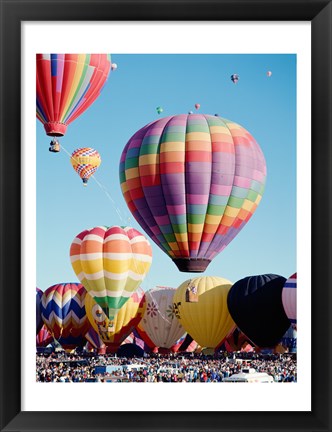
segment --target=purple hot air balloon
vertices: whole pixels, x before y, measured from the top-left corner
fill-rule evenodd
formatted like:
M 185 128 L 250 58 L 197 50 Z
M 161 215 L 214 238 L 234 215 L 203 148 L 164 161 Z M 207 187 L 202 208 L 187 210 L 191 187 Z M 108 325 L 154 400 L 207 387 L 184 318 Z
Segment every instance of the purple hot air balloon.
M 241 126 L 231 121 L 218 116 L 202 114 L 183 114 L 160 119 L 145 126 L 132 136 L 123 150 L 120 163 L 120 179 L 122 191 L 128 206 L 137 221 L 150 237 L 175 263 L 181 271 L 196 272 L 204 271 L 213 258 L 225 248 L 247 223 L 255 211 L 261 199 L 264 189 L 266 174 L 266 166 L 264 156 L 258 144 L 249 132 Z

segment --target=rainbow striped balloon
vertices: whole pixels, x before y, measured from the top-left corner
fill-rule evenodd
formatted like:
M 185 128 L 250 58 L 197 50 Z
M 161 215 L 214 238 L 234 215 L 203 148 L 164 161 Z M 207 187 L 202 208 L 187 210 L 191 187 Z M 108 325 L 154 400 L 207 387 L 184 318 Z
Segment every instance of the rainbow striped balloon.
M 101 158 L 99 152 L 91 148 L 79 148 L 74 151 L 71 156 L 70 161 L 74 169 L 78 174 L 82 180 L 84 185 L 86 185 L 90 177 L 94 174 L 101 163 Z
M 286 281 L 282 291 L 282 301 L 285 312 L 291 323 L 296 324 L 297 322 L 297 273 L 295 273 Z
M 211 260 L 227 246 L 253 215 L 262 197 L 266 176 L 266 168 L 265 159 L 261 149 L 251 134 L 240 125 L 217 116 L 197 114 L 166 117 L 148 124 L 133 135 L 124 148 L 120 163 L 120 181 L 123 194 L 129 208 L 137 221 L 145 231 L 162 250 L 171 257 L 181 271 L 204 271 Z
M 70 250 L 70 255 L 72 266 L 78 278 L 109 319 L 113 319 L 116 314 L 136 290 L 149 270 L 152 262 L 152 250 L 149 242 L 140 232 L 133 228 L 116 226 L 111 227 L 99 226 L 82 232 L 73 240 Z
M 108 78 L 111 67 L 111 56 L 108 54 L 37 54 L 36 59 L 36 77 L 37 85 L 36 116 L 43 124 L 47 135 L 54 136 L 62 136 L 66 133 L 67 126 L 85 111 L 99 96 Z
M 89 329 L 90 325 L 86 315 L 85 306 L 85 301 L 86 291 L 83 285 L 76 283 L 61 283 L 49 287 L 43 294 L 41 301 L 41 314 L 44 323 L 53 336 L 57 339 L 76 338 L 81 339 Z

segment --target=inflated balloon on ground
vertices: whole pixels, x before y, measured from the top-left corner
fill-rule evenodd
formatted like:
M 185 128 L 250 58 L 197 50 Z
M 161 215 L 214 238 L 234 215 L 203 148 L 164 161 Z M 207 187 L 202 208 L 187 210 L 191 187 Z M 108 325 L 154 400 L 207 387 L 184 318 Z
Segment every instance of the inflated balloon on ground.
M 173 305 L 175 315 L 188 333 L 201 347 L 212 349 L 216 348 L 231 331 L 235 328 L 235 324 L 228 310 L 227 303 L 227 296 L 232 284 L 229 280 L 218 277 L 203 276 L 187 280 L 177 288 L 173 298 Z
M 282 301 L 284 308 L 285 312 L 291 323 L 296 324 L 297 322 L 297 273 L 295 273 L 289 277 L 285 283 L 282 292 Z
M 85 334 L 88 330 L 90 325 L 86 316 L 85 305 L 85 301 L 86 291 L 83 285 L 79 283 L 61 283 L 49 287 L 43 294 L 41 301 L 41 313 L 44 323 L 50 332 L 60 343 L 65 348 L 74 348 L 82 343 Z
M 152 258 L 152 251 L 149 241 L 138 231 L 132 227 L 111 226 L 113 227 L 100 226 L 80 232 L 73 241 L 70 250 L 70 256 L 72 267 L 78 278 L 95 301 L 103 310 L 107 318 L 112 320 L 117 313 L 139 286 L 150 269 Z
M 236 282 L 229 291 L 227 302 L 230 313 L 237 326 L 253 343 L 259 347 L 273 347 L 279 342 L 290 325 L 290 322 L 285 313 L 282 302 L 282 290 L 286 279 L 280 275 L 270 274 L 263 274 L 265 275 L 249 276 L 244 278 Z
M 174 312 L 173 303 L 173 297 L 175 292 L 175 288 L 158 286 L 146 292 L 146 299 L 147 305 L 146 310 L 139 325 L 153 342 L 156 347 L 170 349 L 175 345 L 180 338 L 184 337 L 186 332 L 176 317 Z
M 114 353 L 121 344 L 135 328 L 141 320 L 146 308 L 146 300 L 144 291 L 139 287 L 131 296 L 127 302 L 122 306 L 112 320 L 107 317 L 102 309 L 89 293 L 86 295 L 85 304 L 87 316 L 93 328 L 99 335 L 104 344 L 111 348 Z

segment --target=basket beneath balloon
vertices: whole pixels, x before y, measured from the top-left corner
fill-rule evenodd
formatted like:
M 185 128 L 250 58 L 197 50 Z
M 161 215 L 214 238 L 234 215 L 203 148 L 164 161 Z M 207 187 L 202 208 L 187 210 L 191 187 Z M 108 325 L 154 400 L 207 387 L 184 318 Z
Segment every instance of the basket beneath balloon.
M 205 271 L 211 261 L 211 260 L 206 259 L 202 258 L 174 258 L 173 261 L 181 272 L 197 272 L 197 273 Z

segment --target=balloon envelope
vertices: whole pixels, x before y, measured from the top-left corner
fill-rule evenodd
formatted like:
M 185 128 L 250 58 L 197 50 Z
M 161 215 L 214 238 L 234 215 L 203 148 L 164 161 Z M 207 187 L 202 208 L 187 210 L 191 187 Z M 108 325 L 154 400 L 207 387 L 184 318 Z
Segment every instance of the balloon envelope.
M 112 320 L 116 314 L 127 301 L 140 284 L 149 270 L 152 260 L 152 251 L 149 242 L 140 232 L 133 228 L 116 226 L 110 227 L 100 226 L 80 232 L 74 240 L 70 249 L 70 255 L 72 266 L 77 276 L 86 289 L 102 309 L 107 317 Z
M 235 324 L 228 310 L 227 303 L 227 296 L 232 284 L 229 280 L 223 278 L 217 277 L 204 276 L 191 279 L 186 281 L 178 287 L 173 297 L 174 309 L 175 314 L 185 329 L 190 335 L 201 347 L 208 348 L 216 348 L 222 341 L 234 328 Z
M 112 320 L 107 317 L 102 309 L 91 295 L 87 294 L 85 302 L 86 312 L 89 320 L 93 328 L 99 335 L 102 341 L 108 346 L 114 348 L 113 351 L 116 351 L 120 345 L 133 330 L 141 320 L 146 308 L 146 301 L 143 289 L 139 288 L 133 293 L 129 299 L 120 309 Z
M 237 74 L 232 74 L 231 77 L 231 79 L 235 85 L 239 80 L 239 75 Z
M 280 341 L 283 335 L 289 327 L 290 323 L 284 311 L 281 296 L 282 290 L 286 279 L 281 276 L 273 274 L 263 274 L 265 275 L 250 276 L 237 281 L 230 290 L 227 301 L 229 310 L 235 322 L 240 330 L 256 345 L 260 347 L 273 347 Z
M 64 136 L 68 125 L 78 117 L 99 97 L 101 91 L 104 86 L 109 75 L 111 64 L 111 58 L 109 54 L 37 54 L 36 59 L 36 68 L 37 94 L 36 113 L 37 117 L 43 124 L 47 135 L 54 136 Z
M 43 325 L 36 337 L 36 346 L 39 347 L 45 347 L 51 343 L 53 342 L 53 338 L 51 334 L 45 325 Z
M 43 291 L 36 287 L 36 335 L 39 333 L 43 325 L 43 321 L 41 315 L 41 308 L 40 303 L 41 305 L 41 300 L 43 293 Z
M 264 156 L 258 144 L 248 131 L 234 122 L 213 115 L 194 114 L 167 117 L 153 122 L 139 130 L 128 142 L 123 151 L 120 163 L 120 181 L 123 194 L 129 208 L 136 220 L 150 237 L 175 263 L 181 271 L 202 272 L 216 255 L 221 252 L 242 229 L 254 213 L 262 197 L 266 175 L 266 168 Z
M 74 169 L 78 174 L 82 180 L 85 186 L 88 180 L 96 171 L 101 163 L 101 158 L 99 152 L 91 148 L 79 148 L 74 151 L 71 156 L 70 161 Z
M 146 310 L 139 325 L 153 342 L 156 347 L 171 349 L 181 337 L 185 336 L 185 331 L 175 315 L 173 305 L 173 296 L 175 292 L 175 288 L 158 286 L 146 292 L 146 299 L 147 305 Z
M 74 347 L 81 344 L 82 340 L 90 325 L 87 319 L 84 305 L 86 293 L 84 286 L 78 283 L 61 283 L 49 287 L 43 294 L 41 302 L 41 312 L 43 321 L 50 332 L 62 345 L 69 345 Z M 63 342 L 61 343 L 61 337 Z
M 286 281 L 282 291 L 282 301 L 285 312 L 291 323 L 296 324 L 297 322 L 297 273 L 295 273 Z

